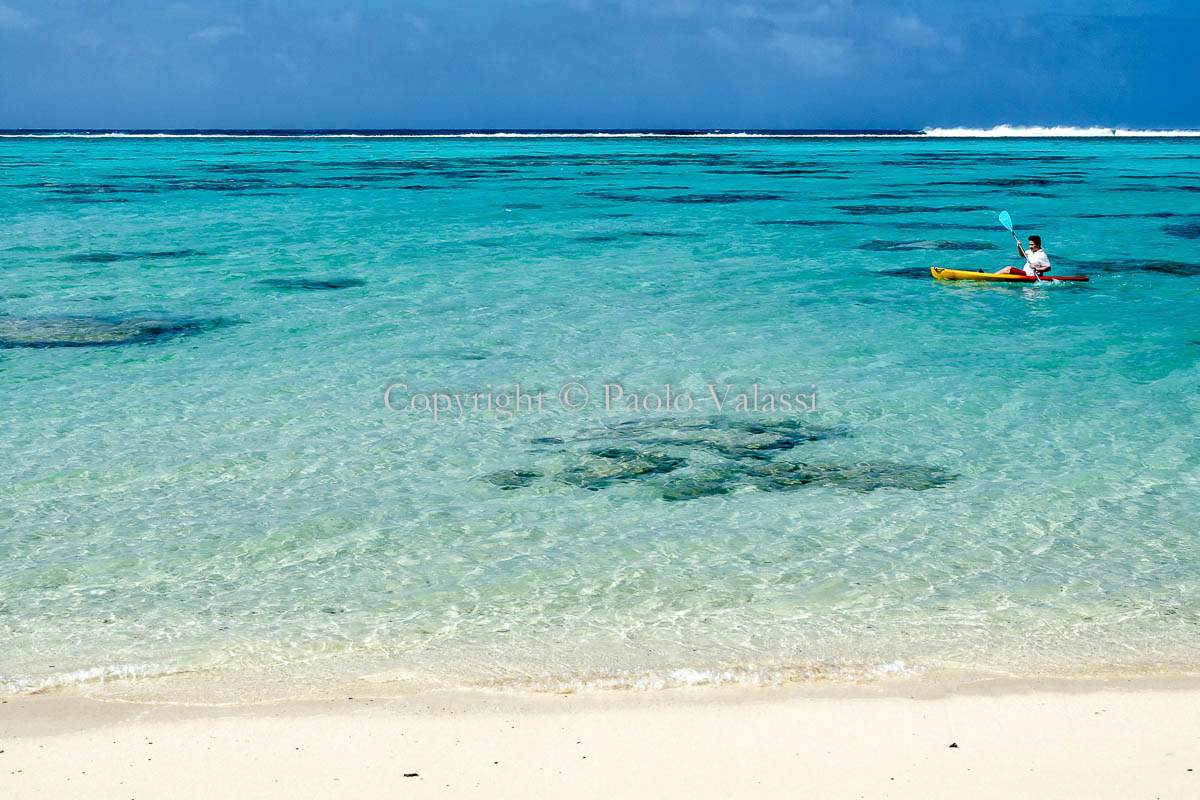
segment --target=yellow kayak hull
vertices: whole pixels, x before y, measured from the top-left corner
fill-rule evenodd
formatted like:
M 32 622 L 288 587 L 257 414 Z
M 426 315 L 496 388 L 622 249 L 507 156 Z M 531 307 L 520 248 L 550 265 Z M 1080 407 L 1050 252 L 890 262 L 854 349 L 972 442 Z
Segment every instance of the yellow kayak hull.
M 958 280 L 992 282 L 1027 283 L 1035 283 L 1039 279 L 1026 275 L 989 273 L 932 267 L 931 272 L 934 278 L 941 280 L 958 281 Z M 1074 276 L 1054 276 L 1044 275 L 1043 281 L 1087 281 L 1088 277 Z

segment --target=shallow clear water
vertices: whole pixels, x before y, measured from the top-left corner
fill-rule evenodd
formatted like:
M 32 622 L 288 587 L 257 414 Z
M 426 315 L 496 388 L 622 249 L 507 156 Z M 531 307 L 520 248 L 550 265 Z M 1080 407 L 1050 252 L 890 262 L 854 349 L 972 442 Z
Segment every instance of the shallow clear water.
M 429 683 L 549 688 L 851 677 L 950 665 L 1012 672 L 1198 667 L 1200 660 L 1200 464 L 1196 444 L 1200 368 L 1200 143 L 1184 140 L 687 139 L 66 139 L 0 139 L 0 453 L 0 684 L 16 691 L 110 675 L 278 668 L 329 676 L 370 675 Z M 933 282 L 929 265 L 991 270 L 1017 260 L 996 213 L 1009 209 L 1021 234 L 1041 233 L 1057 274 L 1090 274 L 1088 285 L 1014 286 Z M 405 404 L 428 392 L 496 394 L 516 385 L 545 392 L 542 412 L 429 415 Z M 816 410 L 749 412 L 731 406 L 756 383 L 764 393 L 816 394 Z M 628 393 L 664 393 L 691 395 L 692 411 L 625 410 Z M 587 409 L 566 410 L 557 391 L 575 381 L 590 393 Z M 604 385 L 620 383 L 627 396 L 606 412 Z M 708 383 L 731 398 L 718 413 Z

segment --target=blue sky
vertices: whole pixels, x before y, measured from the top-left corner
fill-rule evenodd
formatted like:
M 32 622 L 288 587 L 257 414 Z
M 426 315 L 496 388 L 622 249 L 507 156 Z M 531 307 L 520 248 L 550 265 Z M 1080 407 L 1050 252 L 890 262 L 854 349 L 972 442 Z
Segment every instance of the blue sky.
M 446 0 L 440 2 L 297 0 L 183 2 L 118 0 L 0 0 L 0 127 L 695 127 L 880 128 L 1017 123 L 1200 128 L 1200 2 L 1177 0 L 942 1 L 806 0 Z

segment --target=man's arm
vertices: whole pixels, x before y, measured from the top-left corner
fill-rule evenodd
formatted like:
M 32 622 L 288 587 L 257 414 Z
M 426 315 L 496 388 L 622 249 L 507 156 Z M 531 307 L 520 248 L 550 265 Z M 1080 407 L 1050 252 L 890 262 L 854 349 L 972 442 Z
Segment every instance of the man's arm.
M 1027 256 L 1020 243 L 1018 241 L 1018 251 L 1021 258 L 1027 259 Z

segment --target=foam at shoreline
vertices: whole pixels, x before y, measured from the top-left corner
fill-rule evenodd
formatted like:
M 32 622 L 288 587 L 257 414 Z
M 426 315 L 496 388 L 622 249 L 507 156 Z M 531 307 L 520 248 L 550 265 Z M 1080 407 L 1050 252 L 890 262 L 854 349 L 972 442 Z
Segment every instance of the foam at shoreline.
M 19 676 L 0 676 L 0 693 L 20 695 L 38 694 L 67 687 L 86 685 L 102 685 L 110 681 L 120 681 L 139 680 L 164 676 L 172 674 L 177 671 L 161 664 L 147 663 L 149 664 L 123 664 L 99 665 L 92 667 L 50 674 L 39 677 Z
M 192 669 L 154 664 L 112 665 L 59 673 L 36 680 L 0 676 L 0 694 L 15 698 L 45 695 L 165 705 L 249 706 L 272 702 L 337 700 L 349 696 L 406 699 L 436 696 L 535 698 L 550 695 L 610 697 L 654 695 L 679 690 L 708 692 L 786 690 L 845 697 L 912 696 L 939 696 L 977 685 L 1021 685 L 1047 681 L 1102 683 L 1138 680 L 1195 681 L 1200 675 L 1198 668 L 1184 664 L 1105 665 L 1057 669 L 1049 668 L 1014 671 L 998 667 L 941 664 L 921 665 L 903 661 L 867 662 L 834 659 L 807 663 L 752 664 L 640 669 L 599 668 L 581 671 L 522 673 L 501 671 L 493 676 L 420 673 L 393 669 L 372 672 L 318 673 L 281 666 L 241 669 Z
M 389 669 L 362 676 L 354 672 L 311 674 L 300 668 L 251 667 L 244 669 L 199 669 L 153 663 L 102 665 L 39 676 L 0 676 L 0 693 L 20 696 L 74 689 L 87 691 L 101 689 L 119 694 L 140 685 L 139 691 L 161 689 L 163 696 L 204 694 L 206 685 L 226 689 L 237 685 L 237 694 L 244 698 L 275 694 L 268 688 L 294 681 L 307 687 L 305 694 L 341 693 L 339 686 L 363 682 L 390 693 L 414 694 L 430 691 L 499 691 L 527 694 L 624 691 L 641 692 L 687 687 L 774 687 L 792 684 L 861 684 L 921 676 L 928 671 L 926 667 L 898 661 L 872 663 L 835 659 L 821 662 L 790 664 L 757 664 L 652 668 L 603 668 L 574 671 L 521 672 L 506 670 L 491 676 L 478 672 L 457 675 L 452 671 L 423 674 Z

